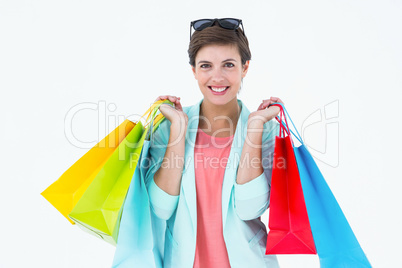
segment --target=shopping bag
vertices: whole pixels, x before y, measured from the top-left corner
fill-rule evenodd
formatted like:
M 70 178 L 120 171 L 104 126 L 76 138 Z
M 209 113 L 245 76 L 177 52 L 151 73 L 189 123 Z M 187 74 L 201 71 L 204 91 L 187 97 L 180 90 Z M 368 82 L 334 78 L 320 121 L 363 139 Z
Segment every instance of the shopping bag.
M 52 184 L 40 194 L 45 198 L 64 216 L 73 224 L 75 223 L 67 217 L 71 211 L 100 170 L 104 164 L 109 158 L 121 142 L 134 127 L 136 123 L 126 120 L 91 149 L 66 171 L 62 175 L 59 179 Z
M 297 138 L 301 144 L 299 147 L 294 147 L 294 149 L 304 195 L 312 232 L 320 262 L 320 267 L 326 268 L 327 267 L 372 267 L 368 260 L 350 226 L 338 203 L 310 153 L 308 151 L 302 139 L 287 112 L 284 106 L 282 108 L 291 122 L 296 134 L 292 135 Z
M 147 130 L 140 158 L 138 162 L 124 203 L 116 249 L 112 267 L 117 268 L 145 267 L 154 268 L 159 268 L 163 267 L 164 244 L 166 225 L 166 221 L 159 218 L 152 212 L 146 185 L 145 176 L 152 165 L 150 155 L 148 154 L 150 145 L 151 136 L 153 132 L 160 123 L 156 124 L 156 128 L 151 121 Z M 157 121 L 161 114 L 155 117 Z
M 145 139 L 140 159 L 131 182 L 124 205 L 121 219 L 118 239 L 112 267 L 115 268 L 124 268 L 139 267 L 158 268 L 163 266 L 163 250 L 166 225 L 166 221 L 159 219 L 151 212 L 150 203 L 144 178 L 150 163 L 147 156 L 150 142 Z
M 124 201 L 140 155 L 145 137 L 147 133 L 141 121 L 139 121 L 106 162 L 68 216 L 80 227 L 84 230 L 116 246 L 119 229 L 119 225 Z M 156 113 L 155 111 L 163 101 L 158 101 L 149 110 L 148 119 L 155 121 Z M 155 127 L 160 123 L 163 118 L 158 116 L 159 121 L 155 123 Z
M 290 135 L 286 134 L 286 130 L 281 124 L 280 132 L 280 136 L 276 136 L 271 184 L 269 220 L 269 232 L 267 237 L 266 254 L 316 254 L 316 251 L 308 217 L 299 175 Z

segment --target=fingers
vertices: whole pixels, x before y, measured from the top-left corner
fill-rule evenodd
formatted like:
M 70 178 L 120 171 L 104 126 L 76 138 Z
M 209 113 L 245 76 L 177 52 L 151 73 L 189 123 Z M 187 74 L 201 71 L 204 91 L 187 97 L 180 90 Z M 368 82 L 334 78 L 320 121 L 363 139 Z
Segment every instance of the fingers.
M 180 102 L 180 97 L 179 97 L 175 104 L 176 109 L 180 111 L 183 111 L 182 106 Z
M 272 97 L 269 99 L 273 102 L 271 103 L 278 102 L 284 104 L 282 100 L 280 98 L 276 97 Z
M 167 96 L 160 96 L 156 98 L 155 101 L 155 102 L 159 100 L 163 100 L 167 98 Z
M 278 102 L 284 104 L 282 100 L 280 98 L 276 97 L 270 97 L 270 99 L 266 99 L 262 101 L 262 102 L 259 106 L 257 110 L 267 109 L 265 108 L 269 107 L 272 103 L 274 103 Z
M 162 95 L 158 97 L 155 101 L 161 100 L 165 100 L 167 99 L 172 102 L 175 103 L 177 99 L 178 100 L 181 98 L 179 97 L 168 95 Z
M 174 104 L 176 108 L 176 109 L 181 111 L 182 110 L 182 106 L 180 102 L 180 97 L 173 96 L 169 95 L 162 95 L 158 97 L 155 101 L 161 100 L 165 100 L 167 99 L 173 103 L 174 103 Z
M 257 110 L 261 110 L 265 109 L 274 102 L 270 100 L 272 99 L 266 99 L 265 101 L 264 99 L 260 105 Z

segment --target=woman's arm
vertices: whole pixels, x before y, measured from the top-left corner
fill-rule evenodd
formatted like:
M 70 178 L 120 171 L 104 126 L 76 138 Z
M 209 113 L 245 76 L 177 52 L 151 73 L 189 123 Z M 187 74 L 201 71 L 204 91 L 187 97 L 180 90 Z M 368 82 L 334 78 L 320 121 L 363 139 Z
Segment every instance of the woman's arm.
M 263 146 L 261 154 L 262 160 L 262 165 L 264 172 L 258 176 L 250 180 L 249 182 L 242 184 L 235 183 L 234 196 L 237 215 L 243 220 L 250 220 L 258 218 L 265 212 L 269 205 L 269 201 L 271 182 L 274 147 L 275 143 L 275 136 L 277 136 L 279 132 L 279 126 L 277 122 L 272 121 L 265 125 L 268 127 L 263 132 L 268 135 L 263 135 Z
M 258 217 L 267 209 L 269 202 L 269 193 L 270 185 L 267 177 L 264 175 L 262 142 L 265 123 L 273 119 L 279 112 L 279 107 L 273 107 L 267 108 L 272 102 L 283 102 L 278 98 L 272 98 L 269 100 L 265 100 L 256 111 L 250 114 L 248 121 L 246 139 L 244 143 L 240 160 L 240 164 L 238 169 L 235 187 L 235 196 L 236 210 L 240 218 L 247 220 L 253 219 Z M 272 137 L 269 144 L 265 144 L 265 157 L 272 151 L 273 153 Z M 275 131 L 276 136 L 276 128 L 271 130 L 269 131 Z M 275 124 L 270 125 L 275 127 Z
M 279 107 L 274 106 L 267 108 L 271 103 L 276 102 L 282 102 L 279 98 L 275 98 L 271 97 L 271 99 L 263 101 L 258 110 L 250 114 L 248 119 L 247 126 L 247 133 L 245 141 L 243 146 L 241 158 L 240 163 L 242 163 L 238 170 L 236 182 L 241 185 L 250 181 L 259 176 L 263 173 L 262 158 L 262 139 L 264 128 L 264 124 L 269 121 L 273 119 L 277 114 L 278 116 L 280 110 Z
M 236 180 L 237 184 L 241 185 L 246 183 L 261 175 L 263 173 L 262 160 L 262 143 L 263 127 L 265 122 L 259 118 L 252 114 L 250 114 L 249 119 L 247 123 L 247 133 L 242 150 L 240 162 L 243 164 L 239 166 Z
M 170 128 L 170 134 L 168 144 L 161 166 L 155 174 L 154 176 L 154 180 L 157 186 L 167 193 L 171 195 L 180 195 L 180 189 L 182 173 L 184 165 L 185 137 L 187 126 L 185 122 L 177 121 L 172 121 Z
M 161 112 L 169 122 L 162 123 L 155 133 L 152 141 L 150 150 L 151 160 L 154 164 L 147 173 L 148 185 L 148 189 L 151 203 L 153 210 L 158 217 L 164 219 L 169 219 L 173 213 L 177 206 L 180 189 L 182 173 L 184 165 L 185 137 L 188 121 L 187 116 L 182 109 L 179 98 L 171 96 L 161 96 L 157 99 L 168 99 L 176 104 L 174 108 L 163 103 L 159 108 Z

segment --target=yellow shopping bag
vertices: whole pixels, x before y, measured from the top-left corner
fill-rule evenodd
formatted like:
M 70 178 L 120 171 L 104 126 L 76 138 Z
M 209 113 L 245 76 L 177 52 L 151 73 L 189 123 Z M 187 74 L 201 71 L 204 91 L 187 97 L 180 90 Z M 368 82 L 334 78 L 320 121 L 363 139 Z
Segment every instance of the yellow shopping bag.
M 139 121 L 103 166 L 71 212 L 69 216 L 77 225 L 85 231 L 98 237 L 116 246 L 119 231 L 123 205 L 143 147 L 144 141 L 150 132 L 155 130 L 157 126 L 161 121 L 163 117 L 157 115 L 157 111 L 160 104 L 166 101 L 159 101 L 148 110 L 147 125 L 143 126 Z
M 75 223 L 68 217 L 68 215 L 91 183 L 102 167 L 119 145 L 124 138 L 129 134 L 136 124 L 128 120 L 127 119 L 95 146 L 91 149 L 66 171 L 63 174 L 59 179 L 52 184 L 44 191 L 40 194 L 45 198 L 64 216 L 73 224 Z
M 150 131 L 144 132 L 150 122 L 152 126 L 151 131 L 154 131 L 164 118 L 162 114 L 157 114 L 157 110 L 162 103 L 167 103 L 173 105 L 169 100 L 161 100 L 154 103 L 142 117 L 146 123 L 144 127 L 140 121 L 136 123 L 126 120 L 107 136 L 83 156 L 72 166 L 56 181 L 41 193 L 55 208 L 73 224 L 76 223 L 85 230 L 102 238 L 110 243 L 115 244 L 119 227 L 119 221 L 121 209 L 127 190 L 125 185 L 128 180 L 123 178 L 131 178 L 130 172 L 134 169 L 131 168 L 127 169 L 126 164 L 121 165 L 129 160 L 129 164 L 134 164 L 138 157 L 142 147 L 142 143 Z M 115 161 L 118 159 L 122 160 L 121 157 L 127 161 Z M 104 215 L 104 218 L 100 217 L 99 212 Z M 138 141 L 137 146 L 132 147 Z M 97 190 L 97 185 L 101 188 Z M 102 225 L 103 221 L 107 225 Z M 103 195 L 107 192 L 107 196 Z

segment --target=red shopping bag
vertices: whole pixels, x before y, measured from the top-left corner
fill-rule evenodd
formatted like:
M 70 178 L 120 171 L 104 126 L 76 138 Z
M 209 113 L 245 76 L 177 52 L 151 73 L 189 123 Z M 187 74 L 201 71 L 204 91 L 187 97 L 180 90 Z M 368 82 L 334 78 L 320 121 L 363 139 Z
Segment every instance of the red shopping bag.
M 316 250 L 310 226 L 299 174 L 291 139 L 288 132 L 289 128 L 285 128 L 281 123 L 280 132 L 280 136 L 276 137 L 275 144 L 271 185 L 269 220 L 269 231 L 267 239 L 266 254 L 316 254 Z M 280 116 L 283 117 L 283 109 Z

